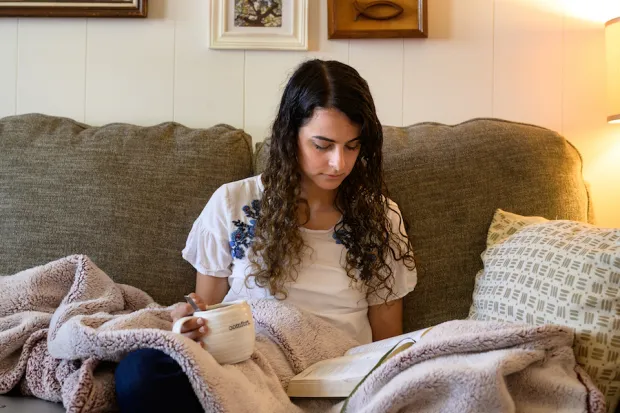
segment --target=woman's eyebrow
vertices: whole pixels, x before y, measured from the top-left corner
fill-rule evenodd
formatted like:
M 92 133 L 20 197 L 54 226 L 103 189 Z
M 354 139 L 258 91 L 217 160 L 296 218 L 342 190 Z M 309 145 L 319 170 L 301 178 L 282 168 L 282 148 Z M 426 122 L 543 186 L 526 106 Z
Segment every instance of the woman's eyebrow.
M 316 136 L 312 136 L 313 139 L 316 139 L 332 143 L 336 143 L 336 141 L 322 136 L 318 136 L 318 135 Z M 361 139 L 361 137 L 357 137 L 345 143 L 346 144 L 356 141 Z

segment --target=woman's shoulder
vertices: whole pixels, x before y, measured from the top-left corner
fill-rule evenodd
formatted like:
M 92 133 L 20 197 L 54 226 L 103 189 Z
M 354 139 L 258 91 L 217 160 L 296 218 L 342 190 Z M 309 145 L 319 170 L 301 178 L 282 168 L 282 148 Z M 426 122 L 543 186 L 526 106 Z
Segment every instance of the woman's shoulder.
M 390 198 L 385 196 L 386 195 L 382 195 L 382 201 L 385 203 L 386 207 L 386 213 L 389 215 L 395 215 L 393 214 L 399 215 L 401 214 L 399 206 L 395 201 Z
M 384 200 L 387 200 L 386 207 L 386 214 L 388 218 L 392 224 L 392 231 L 396 233 L 396 228 L 399 228 L 400 232 L 405 232 L 404 217 L 398 204 L 393 200 L 384 196 Z
M 214 194 L 214 196 L 225 199 L 225 204 L 231 215 L 236 219 L 243 216 L 258 215 L 260 207 L 260 201 L 264 189 L 261 178 L 261 174 L 244 179 L 223 184 Z
M 257 175 L 247 178 L 227 183 L 222 185 L 219 190 L 222 190 L 227 193 L 229 197 L 243 197 L 247 195 L 254 196 L 262 194 L 263 188 L 262 180 L 261 179 L 261 175 Z

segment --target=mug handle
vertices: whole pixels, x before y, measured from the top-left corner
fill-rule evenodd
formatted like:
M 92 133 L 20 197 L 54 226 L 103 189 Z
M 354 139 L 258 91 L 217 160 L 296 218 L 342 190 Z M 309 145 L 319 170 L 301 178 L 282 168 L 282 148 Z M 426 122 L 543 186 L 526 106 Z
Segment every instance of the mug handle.
M 191 316 L 187 316 L 179 319 L 173 324 L 172 331 L 175 333 L 181 334 L 181 331 L 184 324 L 188 321 L 197 317 Z

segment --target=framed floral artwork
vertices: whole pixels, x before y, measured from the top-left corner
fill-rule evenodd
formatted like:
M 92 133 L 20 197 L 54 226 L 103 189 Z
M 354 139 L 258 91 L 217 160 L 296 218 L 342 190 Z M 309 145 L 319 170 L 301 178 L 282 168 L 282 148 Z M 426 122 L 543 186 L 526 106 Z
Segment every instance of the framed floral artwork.
M 298 50 L 308 50 L 308 2 L 313 0 L 211 0 L 211 16 L 210 47 L 216 49 Z
M 45 0 L 0 0 L 0 16 L 25 17 L 133 17 L 142 18 L 147 17 L 147 0 Z

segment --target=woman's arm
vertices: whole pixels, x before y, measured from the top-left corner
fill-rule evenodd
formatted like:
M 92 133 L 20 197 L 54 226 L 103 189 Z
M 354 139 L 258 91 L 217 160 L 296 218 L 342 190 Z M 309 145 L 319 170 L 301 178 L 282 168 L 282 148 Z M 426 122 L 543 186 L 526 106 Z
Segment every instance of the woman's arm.
M 403 334 L 403 330 L 402 326 L 403 320 L 403 298 L 391 301 L 386 304 L 384 304 L 369 306 L 368 313 L 368 317 L 372 331 L 372 337 L 373 341 L 376 341 Z
M 196 283 L 196 294 L 208 305 L 212 305 L 221 303 L 229 290 L 228 279 L 224 277 L 218 277 L 206 275 L 199 272 L 197 272 Z

